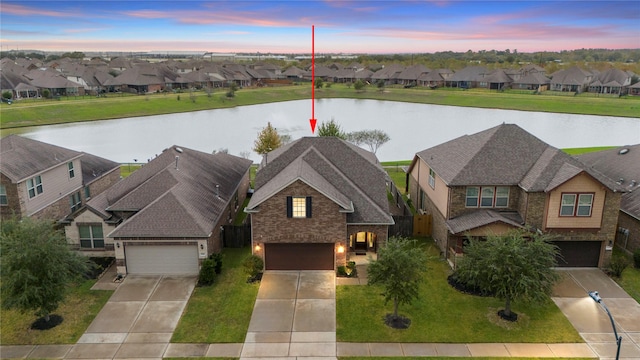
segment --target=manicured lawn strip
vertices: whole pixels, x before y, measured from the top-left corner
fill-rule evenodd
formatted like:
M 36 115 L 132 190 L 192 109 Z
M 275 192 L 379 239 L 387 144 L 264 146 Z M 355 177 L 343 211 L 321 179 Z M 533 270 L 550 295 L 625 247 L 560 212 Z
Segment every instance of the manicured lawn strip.
M 32 314 L 23 314 L 17 311 L 4 309 L 0 310 L 0 327 L 1 331 L 0 344 L 5 345 L 65 344 L 74 344 L 79 339 L 114 291 L 94 290 L 89 289 L 95 284 L 95 280 L 89 280 L 71 288 L 65 300 L 53 314 L 61 315 L 64 319 L 61 324 L 51 329 L 43 331 L 30 329 L 31 324 L 38 318 Z
M 561 150 L 570 155 L 579 155 L 587 153 L 594 152 L 611 149 L 612 148 L 616 148 L 612 146 L 605 146 L 603 147 L 596 147 L 574 148 L 566 148 Z
M 142 167 L 142 165 L 140 164 L 121 164 L 120 169 L 121 177 L 124 178 L 128 177 L 132 173 Z
M 240 343 L 244 342 L 260 284 L 248 284 L 240 263 L 252 252 L 249 246 L 241 249 L 227 248 L 223 250 L 224 257 L 222 273 L 216 278 L 216 282 L 212 286 L 204 287 L 196 287 L 172 337 L 172 342 L 181 343 Z
M 619 279 L 614 278 L 615 281 L 632 297 L 638 302 L 640 303 L 640 269 L 636 269 L 631 265 L 626 268 Z
M 194 93 L 196 101 L 192 101 L 189 93 L 175 94 L 154 94 L 135 96 L 126 96 L 112 95 L 106 98 L 84 98 L 76 100 L 45 100 L 17 102 L 12 105 L 1 104 L 2 120 L 0 128 L 5 129 L 9 128 L 141 116 L 175 113 L 295 100 L 306 100 L 311 98 L 311 88 L 308 84 L 268 88 L 248 88 L 237 91 L 235 98 L 228 99 L 221 90 L 216 92 L 210 97 L 203 92 Z M 371 99 L 444 105 L 565 113 L 634 117 L 640 116 L 640 97 L 614 98 L 566 97 L 562 96 L 503 93 L 484 91 L 457 91 L 418 89 L 388 88 L 382 92 L 370 87 L 360 92 L 341 84 L 336 84 L 329 88 L 320 89 L 315 92 L 317 99 L 332 98 Z
M 411 305 L 400 306 L 400 313 L 410 318 L 412 322 L 410 328 L 405 330 L 394 330 L 383 323 L 383 316 L 392 311 L 392 303 L 385 305 L 380 288 L 369 286 L 338 286 L 336 290 L 337 314 L 337 340 L 347 342 L 413 342 L 464 343 L 502 343 L 513 342 L 536 343 L 564 343 L 583 342 L 580 336 L 553 302 L 549 298 L 543 305 L 526 305 L 520 302 L 512 303 L 513 308 L 522 318 L 510 331 L 496 324 L 488 319 L 495 318 L 495 313 L 504 306 L 504 302 L 493 298 L 480 297 L 462 294 L 448 285 L 446 279 L 450 271 L 446 261 L 440 260 L 436 246 L 429 242 L 426 249 L 430 256 L 426 279 L 420 291 L 420 299 Z
M 444 357 L 410 357 L 410 359 L 418 359 L 441 360 L 467 360 L 471 359 L 476 360 L 504 360 L 505 357 Z M 339 360 L 394 360 L 409 359 L 409 357 L 338 357 Z M 547 357 L 543 358 L 531 357 L 518 357 L 517 360 L 591 360 L 597 358 L 553 358 Z

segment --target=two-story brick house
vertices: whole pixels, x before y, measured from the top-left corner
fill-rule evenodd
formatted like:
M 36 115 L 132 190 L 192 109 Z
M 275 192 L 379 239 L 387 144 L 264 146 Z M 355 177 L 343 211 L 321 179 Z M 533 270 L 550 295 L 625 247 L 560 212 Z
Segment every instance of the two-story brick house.
M 210 154 L 182 147 L 172 146 L 129 176 L 89 201 L 83 209 L 67 219 L 65 229 L 66 235 L 70 243 L 87 255 L 115 257 L 117 270 L 121 274 L 198 274 L 200 262 L 211 254 L 222 251 L 222 226 L 232 222 L 244 201 L 249 187 L 249 171 L 252 161 L 224 153 Z
M 115 162 L 93 155 L 45 143 L 16 135 L 10 135 L 0 139 L 0 215 L 2 219 L 14 216 L 20 217 L 24 216 L 57 221 L 79 210 L 88 199 L 103 192 L 108 187 L 120 180 L 119 164 Z
M 245 211 L 251 216 L 253 253 L 263 258 L 266 270 L 333 270 L 346 263 L 348 252 L 374 252 L 385 243 L 388 237 L 388 226 L 394 223 L 389 211 L 386 186 L 389 180 L 374 154 L 347 142 L 334 137 L 304 137 L 266 154 L 256 175 L 254 193 Z
M 472 135 L 466 135 L 422 151 L 416 154 L 408 170 L 407 179 L 410 196 L 419 212 L 433 215 L 433 238 L 453 266 L 463 253 L 466 240 L 469 236 L 482 238 L 490 234 L 498 235 L 516 227 L 553 236 L 554 243 L 559 246 L 563 258 L 559 260 L 559 266 L 604 266 L 615 238 L 621 192 L 626 190 L 612 180 L 565 153 L 545 143 L 516 125 L 503 124 Z

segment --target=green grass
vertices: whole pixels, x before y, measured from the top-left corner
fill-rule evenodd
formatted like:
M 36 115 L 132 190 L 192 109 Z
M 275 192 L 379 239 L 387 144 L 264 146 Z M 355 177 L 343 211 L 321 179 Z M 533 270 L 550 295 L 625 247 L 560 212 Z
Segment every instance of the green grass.
M 304 85 L 261 88 L 247 88 L 237 91 L 235 98 L 229 99 L 224 96 L 224 91 L 217 91 L 210 97 L 203 92 L 196 92 L 195 102 L 190 100 L 189 93 L 179 94 L 182 100 L 177 100 L 178 94 L 153 94 L 136 96 L 126 96 L 112 95 L 106 98 L 75 98 L 56 100 L 29 100 L 16 102 L 12 105 L 1 104 L 2 121 L 0 125 L 2 129 L 73 122 L 175 113 L 295 100 L 311 99 L 311 88 L 309 84 Z M 342 98 L 383 100 L 457 106 L 548 112 L 633 117 L 640 117 L 640 97 L 608 98 L 562 97 L 550 95 L 538 95 L 503 93 L 484 91 L 461 91 L 433 90 L 421 88 L 404 89 L 400 88 L 387 88 L 383 93 L 371 87 L 359 92 L 340 84 L 335 84 L 330 88 L 318 89 L 315 93 L 317 98 Z
M 212 286 L 202 287 L 196 287 L 189 301 L 185 311 L 173 335 L 171 342 L 182 343 L 240 343 L 244 342 L 260 284 L 248 284 L 240 263 L 252 252 L 249 246 L 241 249 L 227 248 L 223 249 L 223 270 Z
M 120 169 L 121 177 L 124 178 L 128 177 L 130 174 L 142 167 L 142 164 L 121 164 Z
M 550 299 L 539 305 L 529 305 L 518 302 L 512 303 L 512 309 L 521 316 L 516 324 L 498 321 L 496 312 L 504 307 L 504 302 L 494 298 L 480 297 L 462 294 L 451 287 L 446 279 L 450 271 L 445 261 L 439 259 L 439 253 L 434 244 L 429 243 L 426 249 L 429 253 L 430 260 L 427 266 L 426 280 L 420 290 L 420 299 L 411 304 L 400 307 L 400 313 L 410 318 L 412 322 L 408 330 L 396 330 L 384 325 L 383 317 L 392 310 L 392 303 L 385 306 L 380 287 L 366 286 L 338 286 L 336 290 L 337 314 L 337 341 L 352 342 L 425 342 L 448 343 L 500 343 L 513 342 L 536 343 L 562 343 L 583 342 L 580 336 L 557 307 Z
M 64 319 L 61 324 L 51 329 L 42 331 L 30 329 L 31 324 L 38 318 L 31 313 L 25 314 L 17 311 L 4 309 L 0 310 L 0 328 L 1 332 L 0 344 L 5 345 L 65 344 L 76 343 L 112 294 L 112 291 L 90 290 L 96 280 L 89 280 L 71 288 L 65 300 L 53 314 L 61 315 Z
M 390 360 L 409 359 L 406 357 L 338 357 L 338 359 L 343 360 Z M 547 357 L 543 358 L 529 357 L 519 357 L 518 360 L 591 360 L 597 358 L 551 358 Z M 441 360 L 469 360 L 469 357 L 439 357 L 411 357 L 411 359 L 418 359 Z M 472 360 L 504 360 L 506 357 L 473 357 Z
M 636 269 L 631 265 L 626 268 L 622 274 L 621 278 L 615 279 L 618 284 L 631 296 L 638 302 L 640 303 L 640 269 Z
M 601 147 L 596 147 L 574 148 L 566 148 L 561 150 L 568 154 L 573 156 L 587 153 L 594 152 L 611 149 L 616 147 L 610 146 L 605 146 Z

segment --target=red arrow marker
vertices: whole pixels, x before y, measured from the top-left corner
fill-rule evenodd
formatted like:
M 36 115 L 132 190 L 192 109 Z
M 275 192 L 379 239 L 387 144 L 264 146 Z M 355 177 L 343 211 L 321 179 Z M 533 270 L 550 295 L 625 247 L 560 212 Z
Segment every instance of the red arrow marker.
M 315 117 L 315 107 L 314 109 L 315 103 L 315 62 L 314 39 L 314 25 L 312 25 L 312 74 L 311 83 L 312 89 L 311 93 L 312 95 L 312 112 L 311 119 L 309 120 L 312 132 L 314 134 L 317 121 Z

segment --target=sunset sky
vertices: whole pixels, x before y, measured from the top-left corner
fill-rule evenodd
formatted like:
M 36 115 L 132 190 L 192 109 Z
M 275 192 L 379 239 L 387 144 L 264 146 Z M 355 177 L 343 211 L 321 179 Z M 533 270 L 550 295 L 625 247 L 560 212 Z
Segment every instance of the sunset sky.
M 152 0 L 17 1 L 1 0 L 0 43 L 2 50 L 87 51 L 181 51 L 305 53 L 311 52 L 311 26 L 315 25 L 315 53 L 431 53 L 440 51 L 517 50 L 521 52 L 569 50 L 583 48 L 640 48 L 640 1 L 485 1 L 342 1 L 336 0 L 314 1 L 208 1 Z

